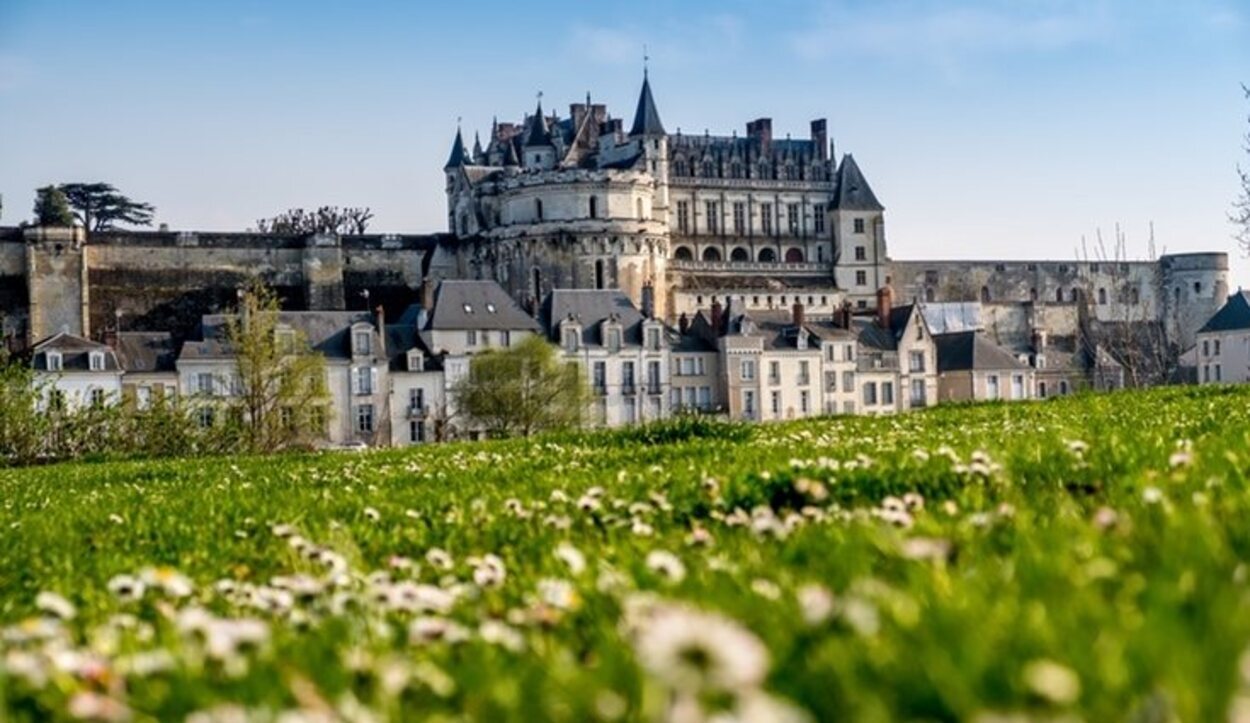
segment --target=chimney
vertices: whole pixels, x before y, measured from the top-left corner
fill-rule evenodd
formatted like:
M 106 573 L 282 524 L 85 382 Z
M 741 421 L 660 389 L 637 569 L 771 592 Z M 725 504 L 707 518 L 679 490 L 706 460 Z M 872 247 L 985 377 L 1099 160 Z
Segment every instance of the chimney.
M 103 338 L 103 343 L 112 349 L 117 350 L 118 332 L 117 327 L 110 327 L 105 330 Z
M 772 133 L 771 118 L 760 118 L 747 124 L 747 133 L 749 138 L 756 140 L 759 145 L 761 154 L 769 155 L 771 148 Z
M 719 301 L 713 301 L 711 308 L 711 324 L 714 335 L 720 337 L 722 330 L 722 319 L 723 309 Z
M 837 319 L 840 327 L 847 330 L 851 329 L 852 323 L 852 307 L 849 301 L 844 301 L 838 309 Z
M 811 138 L 816 150 L 817 158 L 823 161 L 828 159 L 828 153 L 829 149 L 827 139 L 827 122 L 824 118 L 811 121 Z
M 792 307 L 793 325 L 797 328 L 803 327 L 805 323 L 805 310 L 803 304 L 800 302 L 795 302 Z
M 375 318 L 379 336 L 379 352 L 378 356 L 383 359 L 387 358 L 386 343 L 386 329 L 384 307 L 379 304 L 375 309 Z
M 678 321 L 678 327 L 680 334 L 685 335 L 689 330 L 689 319 L 686 313 L 684 312 L 680 314 Z
M 647 319 L 654 319 L 655 304 L 654 287 L 650 281 L 646 281 L 643 286 L 641 293 L 642 316 Z
M 891 311 L 893 295 L 891 288 L 887 285 L 880 287 L 877 291 L 877 307 L 878 323 L 881 328 L 885 329 L 889 329 L 889 322 Z

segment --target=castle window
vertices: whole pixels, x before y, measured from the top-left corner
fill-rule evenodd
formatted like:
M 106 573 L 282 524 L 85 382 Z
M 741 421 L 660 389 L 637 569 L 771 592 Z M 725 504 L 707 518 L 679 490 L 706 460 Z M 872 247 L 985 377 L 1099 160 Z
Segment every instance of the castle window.
M 813 207 L 813 229 L 816 234 L 824 234 L 826 226 L 825 219 L 825 208 L 823 204 L 815 204 Z
M 1140 290 L 1136 287 L 1131 287 L 1129 294 L 1129 303 L 1132 305 L 1136 305 L 1140 303 Z
M 594 219 L 598 217 L 598 205 L 596 197 L 593 196 L 589 198 L 589 218 Z
M 645 220 L 644 207 L 644 201 L 640 198 L 636 200 L 636 214 L 639 220 Z
M 801 221 L 801 213 L 799 204 L 790 203 L 787 207 L 787 217 L 790 236 L 796 236 L 800 235 Z
M 706 218 L 705 221 L 707 230 L 709 234 L 716 234 L 720 231 L 719 204 L 714 201 L 709 201 L 705 203 Z
M 764 248 L 759 251 L 758 258 L 759 262 L 766 263 L 772 263 L 776 261 L 776 253 L 774 249 L 770 248 Z
M 991 300 L 991 296 L 990 291 L 987 286 L 982 286 L 980 293 L 980 298 L 982 303 L 989 303 Z
M 758 167 L 758 178 L 763 179 L 771 179 L 772 175 L 770 166 L 767 161 L 762 161 Z
M 1031 301 L 1038 301 L 1038 292 L 1036 288 L 1031 288 L 1029 293 Z
M 933 287 L 925 287 L 925 301 L 931 303 L 935 301 L 935 293 Z
M 1069 300 L 1071 303 L 1075 303 L 1078 301 L 1079 295 L 1078 289 L 1072 288 L 1069 293 Z
M 718 248 L 712 247 L 706 247 L 702 254 L 702 261 L 715 262 L 721 261 L 721 254 Z
M 686 201 L 677 201 L 677 223 L 679 232 L 684 234 L 689 232 L 689 203 Z
M 786 251 L 785 260 L 788 263 L 802 263 L 804 260 L 804 255 L 801 249 L 795 248 L 791 248 Z
M 760 207 L 760 212 L 761 230 L 764 235 L 771 235 L 773 232 L 773 205 L 770 203 L 763 203 Z
M 855 256 L 855 260 L 860 261 L 866 260 L 866 247 L 862 246 L 856 246 L 854 252 Z
M 859 234 L 865 233 L 865 228 L 864 219 L 860 218 L 856 218 L 853 222 L 853 227 L 854 233 Z
M 733 227 L 734 233 L 740 235 L 745 232 L 745 204 L 742 202 L 733 202 Z
M 1201 293 L 1202 286 L 1200 282 L 1195 281 L 1193 285 L 1193 289 L 1195 296 Z
M 714 167 L 711 161 L 705 160 L 702 164 L 702 176 L 706 178 L 710 178 L 714 177 Z
M 543 203 L 541 199 L 535 199 L 535 205 L 536 219 L 542 221 L 544 216 L 543 209 Z
M 674 164 L 674 176 L 684 176 L 688 175 L 688 168 L 684 159 L 679 159 Z
M 604 261 L 601 259 L 595 261 L 595 277 L 596 289 L 602 289 L 606 288 L 605 281 L 605 276 Z
M 867 286 L 867 278 L 866 271 L 862 270 L 858 270 L 856 273 L 856 286 Z M 861 304 L 863 303 L 861 299 Z
M 1056 297 L 1055 301 L 1059 303 L 1063 303 L 1063 291 L 1061 287 L 1056 290 Z
M 730 167 L 730 172 L 731 178 L 736 179 L 740 179 L 742 176 L 742 164 L 738 161 L 733 161 Z
M 1106 305 L 1107 301 L 1107 293 L 1105 288 L 1098 288 L 1098 305 Z
M 749 262 L 750 258 L 749 252 L 744 247 L 736 247 L 731 251 L 730 260 L 736 262 Z
M 685 246 L 678 246 L 674 253 L 674 259 L 685 261 L 693 260 L 693 256 L 691 250 Z

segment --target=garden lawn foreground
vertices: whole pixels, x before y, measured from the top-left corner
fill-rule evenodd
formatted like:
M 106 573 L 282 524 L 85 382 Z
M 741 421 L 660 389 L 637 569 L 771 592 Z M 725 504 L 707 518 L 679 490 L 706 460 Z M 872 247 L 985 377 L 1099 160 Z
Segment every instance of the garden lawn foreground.
M 891 720 L 1250 720 L 1250 492 L 1250 389 L 1176 388 L 1025 403 L 938 408 L 894 417 L 846 417 L 747 427 L 691 421 L 625 431 L 351 454 L 68 464 L 0 472 L 0 721 L 67 717 L 145 720 L 385 720 Z

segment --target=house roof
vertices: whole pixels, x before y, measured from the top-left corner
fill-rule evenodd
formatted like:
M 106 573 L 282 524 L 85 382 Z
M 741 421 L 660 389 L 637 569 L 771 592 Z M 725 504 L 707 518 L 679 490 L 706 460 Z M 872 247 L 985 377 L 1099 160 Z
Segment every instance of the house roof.
M 831 207 L 836 210 L 879 211 L 884 210 L 859 168 L 852 155 L 848 154 L 843 157 L 836 174 L 836 186 Z
M 444 168 L 445 171 L 453 168 L 459 167 L 465 164 L 468 153 L 465 148 L 461 131 L 458 127 L 456 134 L 448 160 Z
M 851 326 L 856 332 L 859 343 L 869 348 L 884 351 L 893 351 L 897 349 L 898 343 L 918 306 L 911 304 L 892 307 L 888 320 L 888 327 L 884 328 L 877 322 L 877 317 L 857 317 L 852 320 Z M 919 317 L 923 324 L 923 316 Z
M 393 371 L 416 371 L 408 369 L 407 356 L 412 349 L 419 349 L 423 354 L 424 363 L 422 371 L 432 371 L 441 369 L 441 357 L 433 355 L 413 323 L 387 324 L 385 328 L 386 336 L 386 350 L 388 357 L 388 368 Z
M 977 302 L 951 302 L 925 303 L 920 306 L 921 312 L 932 334 L 937 335 L 959 332 L 978 330 L 982 329 L 981 314 L 981 304 Z
M 439 285 L 426 327 L 430 330 L 526 330 L 541 332 L 542 328 L 534 318 L 530 316 L 494 281 L 471 280 L 442 280 Z
M 603 346 L 602 327 L 604 322 L 613 318 L 622 326 L 622 343 L 626 345 L 640 345 L 642 341 L 641 325 L 643 316 L 626 294 L 616 289 L 594 290 L 555 289 L 544 300 L 541 316 L 550 339 L 559 341 L 559 323 L 571 317 L 582 325 L 582 345 Z
M 352 359 L 350 327 L 359 323 L 367 324 L 374 328 L 375 318 L 371 313 L 360 311 L 285 311 L 278 314 L 278 324 L 297 331 L 314 351 L 321 353 L 327 359 Z M 233 355 L 226 338 L 230 314 L 204 315 L 201 320 L 201 340 L 184 342 L 179 358 L 193 359 L 202 358 L 207 359 L 229 357 Z M 379 340 L 375 329 L 374 342 Z
M 1244 291 L 1238 291 L 1230 296 L 1226 302 L 1206 323 L 1198 332 L 1201 333 L 1250 329 L 1250 292 Z
M 167 332 L 118 332 L 116 350 L 121 368 L 127 373 L 146 372 L 172 372 L 175 368 L 176 348 L 171 334 Z
M 551 136 L 548 130 L 540 101 L 537 106 L 535 114 L 529 119 L 523 147 L 548 147 L 553 145 Z
M 1008 351 L 974 331 L 965 331 L 934 336 L 937 353 L 937 368 L 938 372 L 980 370 L 1012 370 L 1029 368 Z
M 61 332 L 45 339 L 35 344 L 32 360 L 32 367 L 37 370 L 48 371 L 47 356 L 49 352 L 57 352 L 61 354 L 61 371 L 69 372 L 78 371 L 91 371 L 89 355 L 93 352 L 100 352 L 104 354 L 104 371 L 120 371 L 116 354 L 112 348 L 106 345 L 77 335 Z

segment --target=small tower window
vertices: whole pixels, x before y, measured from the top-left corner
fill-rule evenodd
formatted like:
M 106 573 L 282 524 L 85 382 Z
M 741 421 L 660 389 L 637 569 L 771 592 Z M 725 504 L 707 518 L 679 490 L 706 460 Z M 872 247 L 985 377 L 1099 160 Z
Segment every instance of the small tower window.
M 541 199 L 535 199 L 535 206 L 536 216 L 537 220 L 543 220 L 544 215 L 543 204 Z
M 596 197 L 593 196 L 589 198 L 589 218 L 593 219 L 598 218 L 598 205 Z
M 605 274 L 604 261 L 601 259 L 595 261 L 595 288 L 601 290 L 606 288 L 605 281 Z

